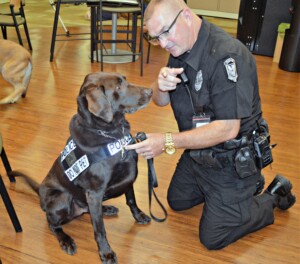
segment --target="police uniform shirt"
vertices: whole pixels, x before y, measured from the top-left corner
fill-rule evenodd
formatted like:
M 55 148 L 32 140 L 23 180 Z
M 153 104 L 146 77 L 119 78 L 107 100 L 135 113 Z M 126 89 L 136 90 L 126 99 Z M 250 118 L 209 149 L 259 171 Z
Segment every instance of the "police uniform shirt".
M 168 64 L 168 67 L 175 68 L 183 67 L 189 80 L 189 88 L 194 105 L 197 114 L 202 107 L 206 115 L 210 115 L 211 121 L 216 120 L 241 119 L 240 135 L 246 133 L 250 133 L 256 127 L 256 122 L 261 116 L 261 109 L 256 68 L 256 64 L 253 56 L 244 45 L 221 29 L 202 18 L 202 25 L 195 43 L 191 51 L 177 57 L 170 56 Z M 170 99 L 172 108 L 180 131 L 190 130 L 192 127 L 192 118 L 194 113 L 188 92 L 181 82 L 175 90 L 170 92 Z

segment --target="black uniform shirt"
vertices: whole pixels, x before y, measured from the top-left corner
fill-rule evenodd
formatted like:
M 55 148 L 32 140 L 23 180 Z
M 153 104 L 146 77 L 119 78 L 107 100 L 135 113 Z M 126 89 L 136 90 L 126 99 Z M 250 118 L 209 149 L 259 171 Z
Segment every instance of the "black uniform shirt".
M 175 68 L 183 67 L 189 80 L 189 88 L 192 98 L 195 110 L 198 114 L 202 107 L 206 115 L 210 115 L 211 120 L 241 119 L 241 123 L 240 134 L 250 133 L 256 127 L 256 120 L 259 120 L 261 116 L 261 107 L 258 86 L 256 64 L 253 56 L 244 45 L 221 29 L 202 18 L 202 25 L 196 42 L 190 52 L 188 52 L 178 57 L 169 56 L 168 67 Z M 182 83 L 177 85 L 176 90 L 170 92 L 171 105 L 180 131 L 190 130 L 192 127 L 192 118 L 194 113 L 190 98 L 187 90 Z

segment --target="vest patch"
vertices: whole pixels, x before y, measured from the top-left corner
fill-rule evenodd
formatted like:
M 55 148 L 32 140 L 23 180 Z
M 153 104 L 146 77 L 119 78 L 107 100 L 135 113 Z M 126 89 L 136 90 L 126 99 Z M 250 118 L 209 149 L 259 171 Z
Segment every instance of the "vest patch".
M 73 140 L 72 138 L 67 144 L 64 149 L 62 153 L 61 154 L 61 162 L 63 162 L 63 161 L 72 151 L 76 149 L 76 145 Z
M 129 136 L 125 136 L 121 139 L 111 143 L 107 144 L 107 149 L 108 147 L 109 152 L 112 156 L 123 150 L 125 146 L 126 146 L 130 143 L 132 139 L 131 135 L 127 135 Z
M 113 156 L 122 151 L 122 159 L 123 157 L 124 147 L 129 144 L 130 144 L 133 139 L 131 135 L 129 134 L 120 139 L 116 139 L 116 141 L 107 144 L 102 146 L 96 151 L 92 153 L 86 153 L 77 146 L 73 139 L 70 139 L 61 153 L 61 163 L 64 171 L 69 180 L 72 181 L 75 179 L 92 164 L 99 161 L 109 157 Z
M 69 179 L 71 181 L 72 181 L 76 178 L 86 169 L 90 166 L 89 161 L 86 154 L 80 158 L 74 163 L 73 164 L 70 168 L 65 171 L 65 173 Z

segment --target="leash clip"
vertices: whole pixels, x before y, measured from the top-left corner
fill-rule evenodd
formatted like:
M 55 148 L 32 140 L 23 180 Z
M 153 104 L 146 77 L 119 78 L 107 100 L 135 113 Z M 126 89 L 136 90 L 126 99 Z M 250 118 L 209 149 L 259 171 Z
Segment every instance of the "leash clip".
M 141 142 L 147 139 L 146 134 L 143 132 L 138 132 L 136 135 L 135 139 L 137 143 Z

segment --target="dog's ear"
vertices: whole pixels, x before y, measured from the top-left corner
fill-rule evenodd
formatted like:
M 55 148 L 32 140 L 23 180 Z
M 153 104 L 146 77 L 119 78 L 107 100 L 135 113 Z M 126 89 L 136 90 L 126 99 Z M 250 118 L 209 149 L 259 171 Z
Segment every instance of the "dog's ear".
M 91 118 L 91 114 L 88 110 L 88 104 L 85 96 L 81 95 L 80 94 L 77 98 L 78 110 L 79 114 L 80 112 L 81 114 L 85 121 L 86 120 L 90 125 L 92 121 Z
M 112 121 L 113 119 L 113 113 L 111 105 L 109 101 L 103 91 L 105 89 L 102 87 L 94 87 L 96 88 L 90 90 L 86 95 L 86 97 L 88 104 L 88 108 L 89 112 L 102 119 L 106 122 L 108 123 Z

